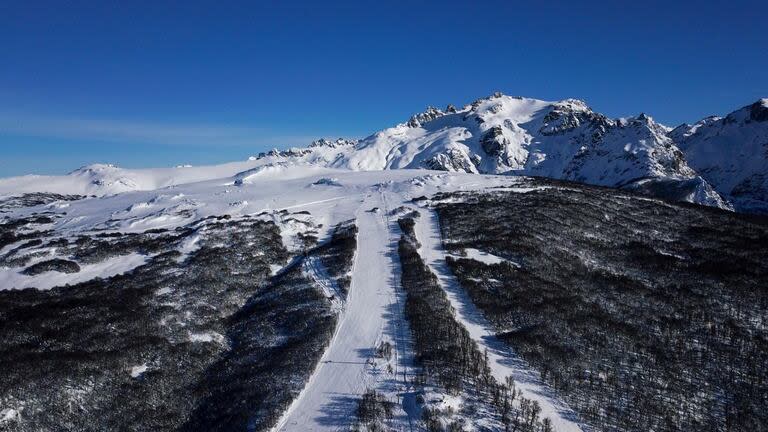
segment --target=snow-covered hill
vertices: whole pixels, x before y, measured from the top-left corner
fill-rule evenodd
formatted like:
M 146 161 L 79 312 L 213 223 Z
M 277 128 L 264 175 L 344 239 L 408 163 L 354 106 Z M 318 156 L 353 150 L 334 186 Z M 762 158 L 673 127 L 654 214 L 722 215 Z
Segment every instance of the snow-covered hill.
M 239 172 L 253 168 L 257 164 L 255 158 L 251 160 L 204 167 L 181 166 L 172 168 L 140 169 L 125 169 L 109 164 L 95 164 L 82 167 L 64 176 L 52 176 L 30 175 L 4 179 L 0 179 L 0 195 L 40 192 L 48 192 L 66 194 L 93 195 L 99 196 L 116 194 L 131 191 L 153 190 L 161 188 L 231 176 Z
M 476 173 L 534 175 L 604 186 L 643 190 L 661 197 L 726 208 L 731 208 L 686 162 L 682 152 L 667 135 L 668 129 L 642 113 L 634 118 L 614 120 L 593 111 L 582 101 L 570 99 L 558 102 L 551 102 L 496 94 L 490 97 L 478 100 L 458 110 L 450 106 L 443 111 L 433 108 L 414 116 L 406 123 L 381 131 L 326 159 L 334 166 L 360 170 L 404 168 L 425 168 Z
M 108 165 L 89 165 L 62 177 L 28 176 L 0 180 L 0 195 L 36 192 L 106 195 L 135 190 L 147 190 L 233 176 L 236 182 L 247 182 L 248 178 L 279 170 L 286 166 L 299 165 L 361 171 L 416 168 L 473 173 L 539 176 L 641 191 L 661 198 L 752 212 L 768 212 L 768 179 L 765 175 L 768 139 L 768 100 L 764 99 L 722 118 L 707 118 L 694 125 L 683 125 L 673 130 L 656 122 L 646 114 L 628 118 L 612 119 L 594 111 L 583 101 L 572 99 L 555 102 L 496 94 L 479 99 L 459 109 L 451 105 L 442 110 L 433 107 L 413 116 L 406 122 L 375 133 L 361 140 L 317 140 L 307 147 L 268 151 L 246 161 L 213 166 L 139 170 L 127 170 Z

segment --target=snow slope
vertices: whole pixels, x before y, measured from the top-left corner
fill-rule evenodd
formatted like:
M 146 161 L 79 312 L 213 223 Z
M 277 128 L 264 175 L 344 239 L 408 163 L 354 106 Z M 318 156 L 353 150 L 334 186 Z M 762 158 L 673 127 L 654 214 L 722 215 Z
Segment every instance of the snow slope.
M 397 300 L 397 286 L 399 279 L 395 273 L 396 266 L 391 253 L 397 237 L 389 230 L 389 223 L 381 212 L 366 211 L 374 207 L 385 208 L 382 195 L 376 193 L 368 196 L 355 213 L 360 234 L 358 238 L 358 250 L 354 266 L 351 286 L 347 302 L 342 309 L 339 324 L 330 345 L 303 391 L 286 412 L 274 429 L 281 431 L 312 431 L 337 430 L 352 426 L 357 400 L 368 389 L 380 389 L 395 401 L 397 394 L 406 391 L 407 381 L 402 382 L 403 378 L 409 376 L 406 370 L 412 367 L 408 349 L 402 345 L 409 341 L 396 331 L 405 325 L 402 310 Z M 375 349 L 382 341 L 393 341 L 399 355 L 391 374 L 383 364 L 378 364 L 374 355 Z M 399 409 L 398 419 L 402 425 L 407 425 L 409 412 Z
M 669 133 L 670 138 L 678 143 L 690 165 L 695 169 L 723 196 L 732 202 L 737 210 L 753 212 L 768 212 L 768 99 L 762 99 L 754 103 L 731 113 L 725 117 L 708 117 L 693 125 L 681 125 Z
M 186 167 L 130 170 L 107 164 L 96 164 L 83 167 L 63 176 L 47 176 L 31 175 L 4 179 L 0 179 L 0 193 L 5 195 L 35 192 L 48 192 L 66 194 L 89 195 L 106 195 L 138 190 L 152 190 L 173 185 L 206 180 L 228 176 L 246 168 L 249 164 L 244 161 L 218 166 L 201 168 Z

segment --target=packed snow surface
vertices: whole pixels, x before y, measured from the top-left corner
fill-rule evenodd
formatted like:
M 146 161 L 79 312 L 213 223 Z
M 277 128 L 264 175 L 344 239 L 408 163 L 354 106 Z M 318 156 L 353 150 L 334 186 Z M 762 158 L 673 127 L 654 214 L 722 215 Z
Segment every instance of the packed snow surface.
M 519 268 L 518 264 L 501 257 L 495 255 L 478 249 L 470 248 L 463 249 L 465 255 L 456 255 L 455 258 L 466 258 L 475 260 L 483 263 L 488 265 L 499 264 L 507 262 Z
M 330 345 L 303 391 L 286 412 L 275 429 L 280 430 L 310 431 L 331 430 L 352 426 L 353 415 L 335 417 L 329 414 L 342 410 L 352 414 L 356 407 L 356 397 L 361 395 L 368 389 L 380 389 L 395 400 L 398 391 L 407 391 L 407 384 L 398 385 L 398 377 L 407 376 L 412 360 L 408 353 L 408 340 L 400 330 L 406 325 L 397 292 L 396 258 L 390 253 L 397 240 L 396 234 L 391 231 L 389 222 L 382 213 L 364 211 L 374 207 L 386 207 L 382 194 L 372 193 L 363 199 L 362 204 L 356 212 L 356 218 L 361 235 L 358 236 L 358 250 L 353 271 L 351 289 L 346 303 L 342 307 L 340 320 Z M 384 341 L 392 341 L 398 354 L 390 373 L 383 364 L 379 365 L 374 355 L 375 349 Z M 401 408 L 397 413 L 399 422 L 407 425 L 409 413 Z
M 133 378 L 138 378 L 148 370 L 150 368 L 145 364 L 141 364 L 143 365 L 139 365 L 131 367 L 129 373 L 130 371 L 130 376 Z

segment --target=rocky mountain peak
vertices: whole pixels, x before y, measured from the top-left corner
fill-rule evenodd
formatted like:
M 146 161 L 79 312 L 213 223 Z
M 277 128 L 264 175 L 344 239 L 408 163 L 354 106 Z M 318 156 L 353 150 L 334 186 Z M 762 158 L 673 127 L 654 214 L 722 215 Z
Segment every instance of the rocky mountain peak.
M 750 120 L 758 122 L 763 122 L 768 121 L 768 98 L 764 98 L 756 102 L 749 107 L 750 111 Z
M 324 138 L 319 139 L 311 142 L 309 146 L 311 148 L 325 147 L 328 148 L 336 148 L 355 145 L 359 141 L 355 139 L 338 138 L 335 140 L 331 140 Z
M 553 135 L 562 134 L 575 129 L 582 125 L 586 124 L 593 128 L 604 132 L 606 128 L 613 124 L 608 118 L 600 114 L 593 112 L 589 106 L 583 101 L 576 99 L 568 99 L 554 103 L 548 113 L 544 116 L 542 126 L 539 131 L 545 135 Z
M 425 123 L 444 115 L 446 113 L 432 106 L 429 106 L 424 112 L 413 115 L 406 124 L 408 127 L 415 128 L 422 126 Z

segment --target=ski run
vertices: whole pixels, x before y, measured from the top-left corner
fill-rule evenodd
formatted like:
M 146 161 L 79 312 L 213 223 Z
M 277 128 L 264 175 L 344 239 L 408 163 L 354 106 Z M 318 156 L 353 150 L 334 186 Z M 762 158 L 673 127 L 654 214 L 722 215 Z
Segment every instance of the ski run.
M 351 289 L 331 343 L 305 388 L 277 424 L 275 430 L 296 431 L 317 431 L 346 429 L 352 425 L 358 398 L 368 389 L 374 389 L 406 401 L 411 400 L 405 383 L 412 364 L 403 314 L 403 302 L 398 291 L 399 278 L 397 257 L 391 253 L 398 238 L 386 216 L 386 204 L 382 194 L 374 193 L 368 196 L 356 213 L 356 220 L 361 233 L 358 237 L 358 250 L 354 266 Z M 374 356 L 375 349 L 386 341 L 395 347 L 396 354 L 391 364 Z M 411 421 L 414 409 L 401 409 L 398 413 L 398 422 L 406 426 Z M 400 407 L 409 407 L 407 402 Z

